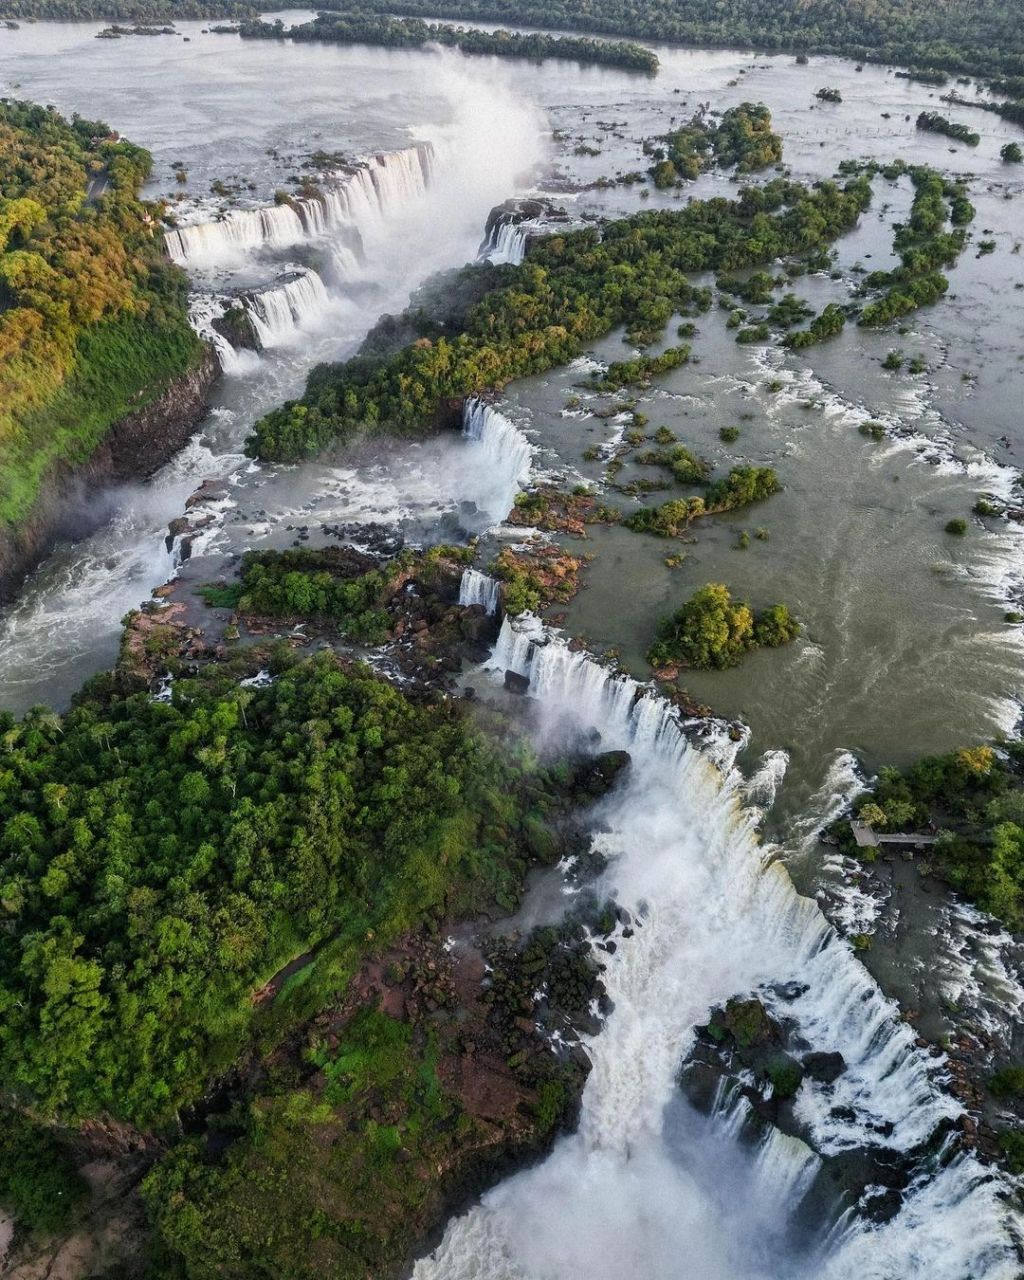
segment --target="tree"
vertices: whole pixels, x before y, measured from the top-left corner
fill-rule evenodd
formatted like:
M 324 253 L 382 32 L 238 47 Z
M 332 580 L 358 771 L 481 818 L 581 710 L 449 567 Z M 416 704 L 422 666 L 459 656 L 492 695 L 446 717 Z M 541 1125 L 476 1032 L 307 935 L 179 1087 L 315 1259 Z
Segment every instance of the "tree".
M 799 629 L 785 605 L 776 605 L 756 616 L 746 603 L 733 601 L 726 586 L 712 583 L 701 588 L 678 610 L 659 624 L 656 641 L 647 656 L 654 667 L 676 664 L 701 669 L 722 669 L 735 665 L 749 651 L 762 645 L 772 647 L 783 644 L 794 638 Z

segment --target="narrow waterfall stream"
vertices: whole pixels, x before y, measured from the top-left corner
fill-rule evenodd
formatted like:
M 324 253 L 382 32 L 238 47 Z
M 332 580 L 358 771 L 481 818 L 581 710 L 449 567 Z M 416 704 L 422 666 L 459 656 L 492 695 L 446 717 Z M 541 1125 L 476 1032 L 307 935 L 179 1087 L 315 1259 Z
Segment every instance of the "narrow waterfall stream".
M 526 234 L 518 224 L 507 220 L 501 220 L 493 227 L 484 250 L 484 255 L 493 263 L 519 265 L 523 260 L 526 249 Z
M 600 886 L 635 920 L 635 933 L 617 933 L 614 955 L 600 954 L 614 1011 L 587 1045 L 593 1063 L 577 1132 L 561 1140 L 545 1162 L 502 1183 L 450 1226 L 440 1247 L 413 1272 L 418 1280 L 608 1280 L 628 1275 L 734 1280 L 888 1277 L 1007 1280 L 1018 1273 L 1005 1183 L 970 1157 L 953 1157 L 939 1140 L 920 1158 L 898 1214 L 881 1226 L 854 1211 L 818 1213 L 818 1221 L 792 1229 L 818 1177 L 820 1157 L 869 1147 L 912 1153 L 961 1113 L 959 1104 L 942 1088 L 943 1062 L 915 1046 L 913 1033 L 815 903 L 797 893 L 775 850 L 757 837 L 758 810 L 744 805 L 745 782 L 732 763 L 737 746 L 714 736 L 701 748 L 673 706 L 650 689 L 601 665 L 530 615 L 505 620 L 489 666 L 499 676 L 509 669 L 528 677 L 539 714 L 539 736 L 572 727 L 632 756 L 626 780 L 600 805 L 595 841 L 609 862 Z M 741 1141 L 747 1104 L 724 1096 L 710 1119 L 696 1114 L 678 1090 L 677 1073 L 699 1027 L 724 1000 L 753 993 L 795 1022 L 806 1051 L 841 1052 L 848 1068 L 830 1085 L 804 1078 L 794 1106 L 811 1145 L 770 1129 L 754 1147 Z M 495 468 L 503 458 L 509 483 L 520 474 L 527 442 L 510 420 L 487 405 L 468 405 L 465 426 Z M 464 581 L 463 591 L 484 596 L 482 583 Z

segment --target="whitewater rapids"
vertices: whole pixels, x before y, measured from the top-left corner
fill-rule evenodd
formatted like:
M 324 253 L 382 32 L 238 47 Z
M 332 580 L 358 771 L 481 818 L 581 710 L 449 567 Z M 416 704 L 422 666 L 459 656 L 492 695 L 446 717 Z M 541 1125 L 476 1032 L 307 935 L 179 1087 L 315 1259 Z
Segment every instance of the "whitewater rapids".
M 600 806 L 598 846 L 609 861 L 601 887 L 641 926 L 601 957 L 613 1009 L 603 1029 L 586 1043 L 594 1067 L 584 1090 L 579 1131 L 560 1139 L 546 1161 L 503 1182 L 448 1227 L 440 1247 L 413 1270 L 416 1280 L 784 1280 L 1008 1280 L 1020 1274 L 1005 1180 L 965 1155 L 921 1164 L 895 1217 L 881 1227 L 849 1210 L 810 1230 L 795 1219 L 825 1156 L 867 1146 L 908 1153 L 962 1110 L 942 1085 L 943 1063 L 915 1047 L 914 1034 L 813 900 L 799 896 L 774 849 L 758 839 L 758 811 L 743 803 L 752 793 L 719 741 L 714 754 L 693 745 L 677 710 L 650 689 L 595 662 L 528 614 L 504 622 L 489 666 L 498 680 L 507 669 L 528 677 L 540 717 L 538 733 L 598 730 L 603 749 L 625 749 L 632 758 L 626 778 Z M 678 1087 L 679 1067 L 711 1010 L 731 997 L 752 994 L 796 1022 L 797 1034 L 812 1051 L 841 1052 L 848 1067 L 832 1085 L 804 1079 L 794 1107 L 814 1146 L 770 1130 L 753 1150 L 739 1141 L 744 1108 L 724 1104 L 711 1119 L 693 1112 Z M 487 405 L 468 405 L 465 430 L 520 475 L 528 442 L 506 417 Z M 464 592 L 482 598 L 485 584 L 464 580 Z M 780 757 L 766 763 L 774 781 L 785 766 Z

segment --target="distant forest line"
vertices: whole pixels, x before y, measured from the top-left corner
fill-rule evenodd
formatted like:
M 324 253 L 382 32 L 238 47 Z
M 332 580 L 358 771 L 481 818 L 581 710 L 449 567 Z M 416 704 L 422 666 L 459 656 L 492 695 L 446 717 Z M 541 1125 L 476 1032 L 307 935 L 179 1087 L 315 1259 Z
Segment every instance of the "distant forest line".
M 1024 10 L 1010 0 L 948 0 L 936 5 L 923 0 L 874 0 L 869 6 L 853 0 L 416 0 L 360 0 L 357 5 L 325 6 L 325 11 L 353 15 L 399 15 L 432 19 L 474 20 L 713 47 L 745 46 L 768 52 L 800 52 L 839 55 L 862 60 L 899 63 L 979 75 L 1024 76 Z M 259 7 L 240 0 L 8 0 L 0 6 L 0 18 L 54 20 L 113 19 L 168 22 L 177 19 L 245 19 L 258 15 Z

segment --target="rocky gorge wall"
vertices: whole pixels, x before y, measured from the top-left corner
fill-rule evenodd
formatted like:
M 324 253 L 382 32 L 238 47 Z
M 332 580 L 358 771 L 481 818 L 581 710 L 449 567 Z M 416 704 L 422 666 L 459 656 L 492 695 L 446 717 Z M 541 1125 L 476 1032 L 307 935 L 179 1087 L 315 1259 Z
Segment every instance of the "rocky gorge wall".
M 87 461 L 79 467 L 59 466 L 48 477 L 28 519 L 21 526 L 0 529 L 0 603 L 14 598 L 26 577 L 63 537 L 84 537 L 105 521 L 107 508 L 95 499 L 108 487 L 149 476 L 186 443 L 205 410 L 208 393 L 220 370 L 212 349 L 206 348 L 200 362 L 174 379 L 156 399 L 116 422 Z

